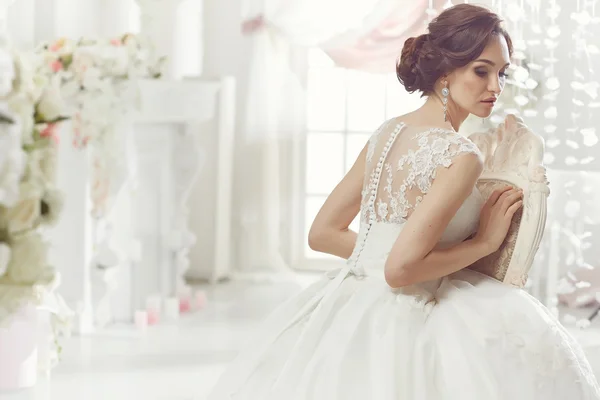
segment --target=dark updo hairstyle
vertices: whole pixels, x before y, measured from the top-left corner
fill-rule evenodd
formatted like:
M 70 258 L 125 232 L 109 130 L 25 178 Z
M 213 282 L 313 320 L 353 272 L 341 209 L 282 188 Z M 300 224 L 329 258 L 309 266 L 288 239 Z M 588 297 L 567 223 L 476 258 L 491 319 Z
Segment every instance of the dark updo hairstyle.
M 422 91 L 423 95 L 427 95 L 433 92 L 435 84 L 440 77 L 477 59 L 493 36 L 498 35 L 504 36 L 508 45 L 509 54 L 512 55 L 513 48 L 511 38 L 501 25 L 502 20 L 494 13 L 485 8 L 469 4 L 459 4 L 444 11 L 429 23 L 428 27 L 429 33 L 407 39 L 404 44 L 400 59 L 397 63 L 396 72 L 398 79 L 405 87 L 408 92 Z

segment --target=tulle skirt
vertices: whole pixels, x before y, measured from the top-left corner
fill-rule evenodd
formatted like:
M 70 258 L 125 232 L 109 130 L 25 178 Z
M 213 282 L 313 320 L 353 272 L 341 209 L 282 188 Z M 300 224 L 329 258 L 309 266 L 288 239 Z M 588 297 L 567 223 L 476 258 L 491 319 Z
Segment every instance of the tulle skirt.
M 225 371 L 209 396 L 208 400 L 502 400 L 567 400 L 600 399 L 600 389 L 581 348 L 544 306 L 524 291 L 503 284 L 471 270 L 462 270 L 437 282 L 434 290 L 390 288 L 379 274 L 357 277 L 344 268 L 335 275 L 327 275 L 282 305 L 266 319 L 246 347 Z

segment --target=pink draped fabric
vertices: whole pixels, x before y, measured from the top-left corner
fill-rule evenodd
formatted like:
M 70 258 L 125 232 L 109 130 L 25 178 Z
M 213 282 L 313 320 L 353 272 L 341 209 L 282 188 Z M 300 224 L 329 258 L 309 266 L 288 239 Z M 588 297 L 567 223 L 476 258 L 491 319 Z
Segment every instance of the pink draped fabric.
M 429 0 L 416 0 L 412 2 L 404 2 L 392 9 L 392 12 L 373 29 L 365 33 L 350 32 L 323 45 L 323 49 L 338 66 L 346 68 L 379 73 L 389 73 L 395 70 L 396 61 L 400 54 L 405 40 L 412 36 L 416 36 L 425 32 L 427 23 L 429 19 Z M 265 27 L 267 22 L 261 14 L 242 22 L 242 33 L 250 35 Z M 446 0 L 433 0 L 433 14 L 439 13 L 447 2 Z M 355 36 L 354 40 L 348 40 L 351 36 Z M 344 43 L 337 47 L 336 43 Z
M 419 0 L 414 2 L 408 7 L 404 4 L 395 8 L 391 14 L 376 28 L 356 41 L 353 45 L 337 48 L 324 48 L 326 52 L 338 66 L 347 68 L 379 73 L 389 73 L 395 71 L 396 61 L 400 54 L 405 40 L 410 37 L 419 35 L 426 32 L 426 27 L 428 19 L 427 10 L 429 5 L 427 0 Z M 446 1 L 438 0 L 433 2 L 435 11 L 439 13 Z
M 242 33 L 245 35 L 250 35 L 261 29 L 266 26 L 265 25 L 264 15 L 258 15 L 254 17 L 247 20 L 243 21 L 242 26 Z

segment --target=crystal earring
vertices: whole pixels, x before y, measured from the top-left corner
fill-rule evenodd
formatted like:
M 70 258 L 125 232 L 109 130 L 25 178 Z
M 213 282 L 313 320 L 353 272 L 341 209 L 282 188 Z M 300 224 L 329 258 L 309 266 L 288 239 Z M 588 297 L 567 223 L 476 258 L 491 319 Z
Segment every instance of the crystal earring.
M 441 92 L 443 97 L 442 98 L 443 105 L 444 119 L 445 123 L 447 120 L 447 107 L 449 92 L 449 90 L 447 86 L 448 84 L 446 80 L 444 83 L 444 87 Z

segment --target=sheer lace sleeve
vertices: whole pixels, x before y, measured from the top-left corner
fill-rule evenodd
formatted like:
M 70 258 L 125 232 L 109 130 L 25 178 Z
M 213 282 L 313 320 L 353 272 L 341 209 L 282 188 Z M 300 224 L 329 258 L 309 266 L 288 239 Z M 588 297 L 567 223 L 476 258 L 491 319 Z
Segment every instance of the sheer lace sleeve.
M 400 223 L 410 216 L 430 189 L 439 168 L 449 168 L 456 158 L 464 154 L 472 154 L 482 157 L 477 146 L 468 139 L 452 131 L 437 128 L 424 130 L 400 124 L 384 125 L 374 138 L 370 139 L 367 156 L 367 177 L 365 196 L 369 192 L 372 206 L 363 214 L 363 218 L 373 218 L 385 222 Z

